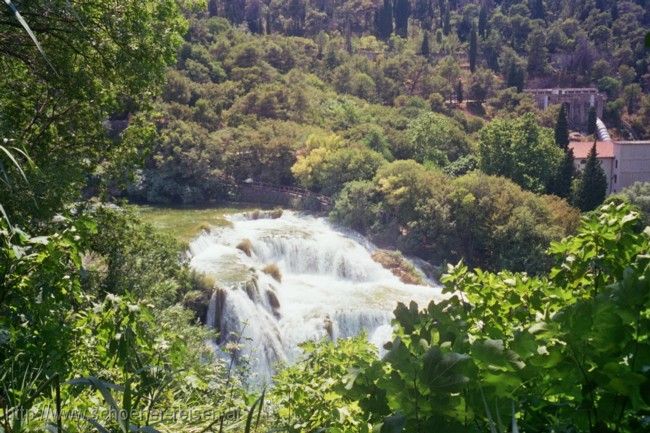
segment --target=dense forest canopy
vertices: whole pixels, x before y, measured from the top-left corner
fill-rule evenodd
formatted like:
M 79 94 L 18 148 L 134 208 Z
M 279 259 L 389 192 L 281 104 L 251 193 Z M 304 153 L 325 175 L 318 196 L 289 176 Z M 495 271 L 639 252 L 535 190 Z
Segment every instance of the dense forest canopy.
M 607 182 L 594 145 L 582 172 L 575 172 L 565 106 L 539 110 L 526 87 L 595 87 L 607 97 L 602 119 L 615 137 L 650 137 L 650 52 L 643 43 L 650 26 L 650 3 L 643 0 L 484 0 L 207 0 L 37 1 L 5 0 L 0 14 L 0 432 L 204 432 L 211 431 L 364 432 L 494 431 L 647 432 L 650 407 L 648 325 L 650 302 L 650 185 L 638 183 L 605 200 Z M 235 364 L 242 342 L 233 342 L 217 351 L 210 345 L 217 331 L 204 325 L 207 306 L 220 283 L 191 269 L 184 244 L 144 223 L 123 201 L 168 205 L 210 205 L 236 199 L 239 186 L 249 181 L 308 190 L 331 198 L 330 222 L 356 230 L 378 244 L 421 258 L 434 266 L 448 298 L 436 304 L 395 306 L 393 340 L 380 351 L 364 338 L 304 343 L 302 362 L 281 367 L 268 390 L 252 387 L 245 362 Z M 155 415 L 171 409 L 203 411 L 211 416 L 159 418 Z M 594 114 L 590 114 L 585 140 L 594 140 Z

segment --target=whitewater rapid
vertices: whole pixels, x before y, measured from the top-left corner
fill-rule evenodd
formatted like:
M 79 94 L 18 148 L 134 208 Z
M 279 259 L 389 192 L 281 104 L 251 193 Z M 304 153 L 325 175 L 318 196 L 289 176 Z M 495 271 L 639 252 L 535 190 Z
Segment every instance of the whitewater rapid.
M 209 303 L 206 324 L 219 331 L 218 346 L 237 341 L 242 346 L 237 358 L 247 362 L 254 382 L 268 382 L 279 364 L 291 363 L 300 355 L 299 344 L 307 340 L 347 338 L 365 332 L 371 342 L 380 347 L 390 339 L 392 312 L 399 301 L 407 303 L 413 300 L 423 307 L 432 300 L 442 298 L 439 286 L 404 284 L 394 275 L 371 258 L 376 247 L 359 235 L 338 229 L 329 224 L 326 219 L 285 211 L 280 218 L 266 218 L 252 219 L 244 214 L 230 215 L 230 225 L 204 232 L 190 244 L 191 267 L 215 278 L 217 287 Z M 280 282 L 262 270 L 269 265 L 276 265 L 280 272 Z M 249 256 L 246 247 L 238 248 L 242 243 L 250 247 Z

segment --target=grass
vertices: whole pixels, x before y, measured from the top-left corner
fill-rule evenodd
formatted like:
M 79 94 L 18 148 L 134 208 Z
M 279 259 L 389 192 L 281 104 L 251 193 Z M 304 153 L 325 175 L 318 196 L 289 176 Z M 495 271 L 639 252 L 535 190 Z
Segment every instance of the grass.
M 222 227 L 230 224 L 226 218 L 227 215 L 249 211 L 253 209 L 249 207 L 223 207 L 201 208 L 179 207 L 175 208 L 133 205 L 137 212 L 144 221 L 152 225 L 162 232 L 172 235 L 181 242 L 187 243 L 194 238 L 204 230 L 213 227 Z

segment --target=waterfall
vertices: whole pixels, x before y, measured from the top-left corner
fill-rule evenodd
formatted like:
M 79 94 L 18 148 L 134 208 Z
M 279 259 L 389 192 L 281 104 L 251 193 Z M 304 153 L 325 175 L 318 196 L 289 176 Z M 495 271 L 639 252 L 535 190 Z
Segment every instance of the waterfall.
M 216 321 L 217 299 L 217 291 L 215 290 L 212 294 L 209 302 L 206 319 L 205 321 L 207 326 L 212 329 L 216 328 Z
M 348 338 L 365 332 L 369 340 L 380 348 L 391 338 L 390 319 L 397 302 L 417 301 L 422 307 L 431 300 L 440 298 L 440 288 L 434 285 L 425 286 L 404 284 L 396 276 L 373 260 L 371 255 L 375 247 L 358 234 L 337 229 L 324 219 L 286 211 L 279 219 L 248 219 L 243 215 L 230 216 L 231 225 L 203 233 L 190 244 L 191 266 L 197 270 L 213 276 L 221 288 L 213 293 L 208 306 L 206 325 L 219 331 L 218 345 L 237 343 L 240 348 L 235 355 L 238 362 L 245 363 L 253 374 L 251 382 L 268 382 L 279 365 L 290 363 L 300 355 L 299 344 L 307 340 Z

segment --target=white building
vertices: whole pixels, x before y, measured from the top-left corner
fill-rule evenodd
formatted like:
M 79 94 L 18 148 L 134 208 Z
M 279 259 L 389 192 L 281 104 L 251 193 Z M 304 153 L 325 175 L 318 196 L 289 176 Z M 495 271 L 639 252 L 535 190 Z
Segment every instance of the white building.
M 614 167 L 612 181 L 612 192 L 617 192 L 624 188 L 629 186 L 636 182 L 650 182 L 650 141 L 614 141 Z

